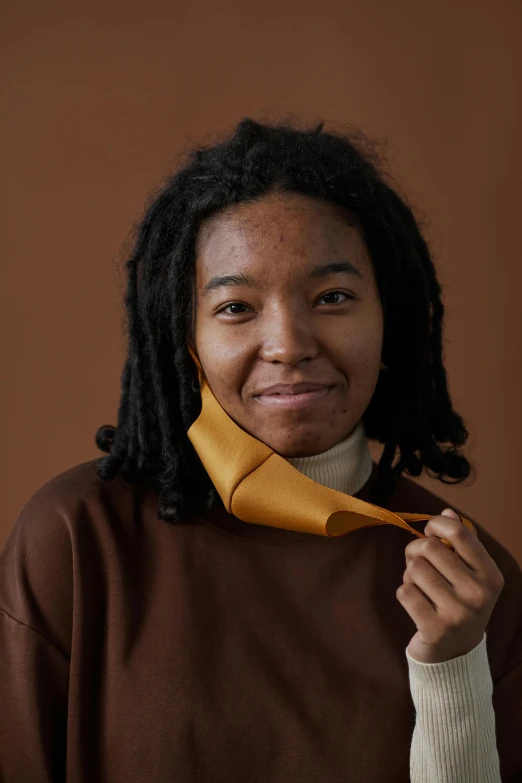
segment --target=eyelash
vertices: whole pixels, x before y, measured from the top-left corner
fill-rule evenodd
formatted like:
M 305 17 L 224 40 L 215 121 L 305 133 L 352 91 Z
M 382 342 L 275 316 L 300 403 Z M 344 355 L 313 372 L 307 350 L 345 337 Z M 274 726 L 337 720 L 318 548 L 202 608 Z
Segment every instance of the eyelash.
M 238 306 L 248 307 L 242 303 L 238 302 L 233 302 L 216 312 L 218 313 L 223 313 L 229 316 L 241 315 L 245 314 L 244 312 L 240 313 L 228 313 L 224 312 L 230 307 L 240 305 Z M 347 300 L 355 298 L 351 295 L 341 291 L 334 290 L 321 295 L 320 299 L 333 294 L 340 294 L 343 296 L 347 297 Z M 340 301 L 335 303 L 326 303 L 329 304 L 340 304 Z

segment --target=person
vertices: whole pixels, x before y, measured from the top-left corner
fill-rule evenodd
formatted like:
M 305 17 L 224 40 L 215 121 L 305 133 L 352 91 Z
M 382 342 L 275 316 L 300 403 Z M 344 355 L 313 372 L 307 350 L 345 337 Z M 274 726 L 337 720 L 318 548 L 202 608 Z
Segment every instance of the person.
M 462 450 L 469 435 L 450 398 L 443 358 L 443 301 L 433 262 L 413 213 L 390 184 L 363 137 L 286 123 L 269 125 L 244 118 L 230 136 L 193 151 L 148 207 L 127 265 L 128 346 L 117 425 L 100 427 L 95 438 L 105 456 L 74 467 L 44 484 L 25 505 L 2 554 L 0 565 L 0 777 L 3 781 L 162 782 L 363 783 L 522 781 L 522 573 L 513 556 L 477 521 L 465 527 L 462 513 L 410 479 L 425 472 L 444 483 L 464 481 L 471 467 Z M 309 510 L 309 495 L 292 494 L 295 476 L 312 496 L 341 498 L 373 513 L 427 515 L 430 521 L 405 527 L 373 521 L 338 537 L 305 532 L 299 527 Z M 239 482 L 252 502 L 250 444 L 269 455 L 257 491 L 255 519 L 234 506 Z M 221 430 L 205 412 L 211 403 L 224 413 Z M 207 442 L 214 448 L 213 481 L 202 453 Z M 369 440 L 384 445 L 378 463 L 370 457 Z

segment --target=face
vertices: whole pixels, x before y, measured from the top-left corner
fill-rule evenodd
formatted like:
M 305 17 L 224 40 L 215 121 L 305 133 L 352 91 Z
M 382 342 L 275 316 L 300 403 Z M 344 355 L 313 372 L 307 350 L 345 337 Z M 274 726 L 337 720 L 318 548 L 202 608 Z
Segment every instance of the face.
M 310 456 L 326 451 L 350 435 L 369 404 L 378 380 L 383 336 L 383 315 L 372 264 L 361 234 L 350 215 L 337 206 L 298 194 L 270 194 L 254 202 L 232 206 L 207 220 L 201 227 L 197 238 L 193 345 L 213 394 L 227 413 L 239 426 L 284 457 Z

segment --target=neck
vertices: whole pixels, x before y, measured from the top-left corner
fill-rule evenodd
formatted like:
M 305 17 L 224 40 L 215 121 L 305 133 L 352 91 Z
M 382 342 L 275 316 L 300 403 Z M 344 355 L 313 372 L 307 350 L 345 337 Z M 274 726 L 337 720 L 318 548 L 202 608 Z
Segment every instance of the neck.
M 309 478 L 325 486 L 350 495 L 356 494 L 368 481 L 372 472 L 372 461 L 363 421 L 361 419 L 352 432 L 348 437 L 325 452 L 310 457 L 290 458 L 286 459 L 290 464 Z

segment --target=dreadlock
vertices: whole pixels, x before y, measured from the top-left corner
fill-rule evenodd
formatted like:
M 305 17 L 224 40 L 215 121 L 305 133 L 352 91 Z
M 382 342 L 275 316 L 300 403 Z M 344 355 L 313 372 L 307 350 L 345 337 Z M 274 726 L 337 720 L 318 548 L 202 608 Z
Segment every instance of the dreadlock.
M 121 378 L 121 398 L 116 427 L 105 425 L 96 432 L 96 445 L 109 455 L 99 459 L 96 470 L 100 479 L 112 481 L 119 476 L 129 483 L 147 482 L 158 491 L 160 518 L 181 523 L 200 510 L 213 508 L 221 501 L 186 433 L 201 411 L 197 371 L 188 351 L 187 337 L 191 332 L 196 236 L 203 219 L 230 205 L 251 201 L 275 191 L 291 192 L 332 202 L 356 214 L 372 259 L 384 315 L 383 357 L 388 369 L 382 373 L 363 419 L 368 437 L 385 445 L 371 491 L 373 504 L 385 505 L 403 471 L 418 477 L 425 467 L 430 475 L 445 483 L 459 483 L 470 475 L 470 462 L 458 451 L 469 436 L 462 419 L 452 408 L 443 361 L 442 329 L 444 309 L 434 265 L 413 213 L 380 173 L 373 152 L 363 150 L 364 137 L 359 133 L 357 142 L 344 133 L 325 132 L 323 123 L 307 131 L 292 124 L 266 125 L 247 118 L 223 141 L 189 151 L 186 163 L 171 177 L 149 207 L 138 230 L 133 251 L 126 264 L 127 286 L 125 298 L 129 350 Z

